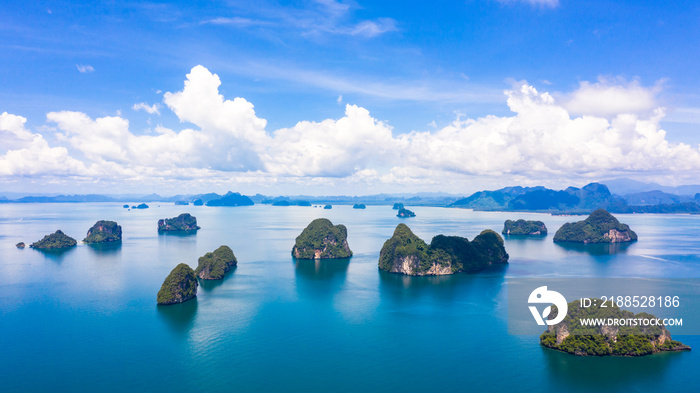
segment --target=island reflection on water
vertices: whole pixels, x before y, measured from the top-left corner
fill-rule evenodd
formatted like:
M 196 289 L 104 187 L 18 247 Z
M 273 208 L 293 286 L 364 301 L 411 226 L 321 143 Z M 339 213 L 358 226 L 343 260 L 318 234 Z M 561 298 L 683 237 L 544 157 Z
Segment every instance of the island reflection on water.
M 191 329 L 194 323 L 198 304 L 196 297 L 194 298 L 182 303 L 169 305 L 156 305 L 157 313 L 161 320 L 174 332 L 178 334 L 185 334 Z
M 577 356 L 543 347 L 542 352 L 549 376 L 564 385 L 574 386 L 585 391 L 615 390 L 624 391 L 626 387 L 653 382 L 672 370 L 674 365 L 680 362 L 686 357 L 691 356 L 690 352 L 663 352 L 648 356 L 632 357 L 607 356 L 603 357 L 593 356 Z
M 568 251 L 600 256 L 619 254 L 617 253 L 624 254 L 634 244 L 633 242 L 617 243 L 603 243 L 589 244 L 569 242 L 555 242 L 556 245 Z

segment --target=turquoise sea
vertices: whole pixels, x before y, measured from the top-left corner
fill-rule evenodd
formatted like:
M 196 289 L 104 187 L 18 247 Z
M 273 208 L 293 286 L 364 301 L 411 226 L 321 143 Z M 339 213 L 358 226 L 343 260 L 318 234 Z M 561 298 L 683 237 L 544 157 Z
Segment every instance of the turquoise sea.
M 640 242 L 618 250 L 563 247 L 552 242 L 553 233 L 565 222 L 583 218 L 537 214 L 479 212 L 431 207 L 411 207 L 418 217 L 400 221 L 390 206 L 368 206 L 366 210 L 354 210 L 349 206 L 334 206 L 332 210 L 308 207 L 201 207 L 151 203 L 151 209 L 127 211 L 118 204 L 85 203 L 81 204 L 0 204 L 0 392 L 154 392 L 163 391 L 310 392 L 366 392 L 559 391 L 690 392 L 699 390 L 700 344 L 699 336 L 673 336 L 694 348 L 691 352 L 665 353 L 639 358 L 578 357 L 541 348 L 537 336 L 508 335 L 506 281 L 513 277 L 700 277 L 700 215 L 618 215 L 638 233 Z M 505 219 L 538 219 L 546 222 L 551 234 L 543 239 L 505 239 L 511 264 L 474 274 L 434 277 L 406 277 L 377 271 L 378 253 L 399 222 L 405 222 L 427 242 L 437 233 L 473 237 L 486 227 L 500 232 Z M 197 258 L 223 244 L 231 246 L 239 261 L 238 267 L 221 282 L 202 282 L 196 300 L 173 306 L 156 306 L 156 294 L 169 271 L 182 261 L 196 268 Z M 350 260 L 322 261 L 294 261 L 290 254 L 295 238 L 312 219 L 322 217 L 347 225 L 353 256 Z M 82 244 L 62 254 L 15 248 L 16 242 L 30 243 L 59 228 L 79 241 L 98 219 L 116 220 L 123 228 L 124 240 L 120 246 L 94 247 Z M 202 229 L 194 236 L 158 235 L 156 221 L 185 212 L 195 215 Z

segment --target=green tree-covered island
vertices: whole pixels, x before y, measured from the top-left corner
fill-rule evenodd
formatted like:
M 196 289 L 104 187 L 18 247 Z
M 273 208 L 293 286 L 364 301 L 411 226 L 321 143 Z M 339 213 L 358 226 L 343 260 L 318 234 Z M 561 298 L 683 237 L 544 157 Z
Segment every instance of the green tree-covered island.
M 237 265 L 237 260 L 231 248 L 225 245 L 222 245 L 214 251 L 206 253 L 206 254 L 198 259 L 198 265 L 195 271 L 196 275 L 201 279 L 208 280 L 216 280 L 223 279 L 224 275 L 234 267 Z
M 61 249 L 66 248 L 73 247 L 77 245 L 77 241 L 73 238 L 66 235 L 60 230 L 58 230 L 54 233 L 46 236 L 42 239 L 29 245 L 31 248 L 48 250 L 55 249 Z
M 354 204 L 353 207 L 353 209 L 366 209 L 366 205 L 364 204 Z
M 385 242 L 381 250 L 378 266 L 380 270 L 395 273 L 420 276 L 453 274 L 459 272 L 477 271 L 493 264 L 506 264 L 509 257 L 505 249 L 503 240 L 500 235 L 491 230 L 484 230 L 470 242 L 464 237 L 438 235 L 433 238 L 430 245 L 427 244 L 413 233 L 407 225 L 399 224 L 396 228 L 392 237 Z
M 672 339 L 668 330 L 663 326 L 583 326 L 579 323 L 581 318 L 601 318 L 606 320 L 610 318 L 629 319 L 633 318 L 656 319 L 654 315 L 643 312 L 635 314 L 629 311 L 620 309 L 617 305 L 611 305 L 609 301 L 605 303 L 607 307 L 601 307 L 604 303 L 602 299 L 592 299 L 592 305 L 588 307 L 580 307 L 580 300 L 568 303 L 568 313 L 564 320 L 556 325 L 550 326 L 540 337 L 540 342 L 542 346 L 581 356 L 643 356 L 665 351 L 673 351 L 690 350 L 690 347 Z M 552 306 L 553 310 L 548 319 L 554 319 L 557 314 L 556 306 Z
M 507 220 L 504 223 L 504 227 L 502 234 L 506 235 L 523 236 L 542 236 L 547 235 L 547 229 L 545 224 L 541 221 L 535 221 L 519 219 L 517 221 Z
M 330 220 L 324 218 L 320 218 L 312 221 L 302 232 L 297 238 L 291 254 L 298 259 L 325 259 L 348 258 L 352 256 L 352 252 L 348 246 L 347 237 L 347 228 L 341 224 L 334 226 Z
M 598 209 L 592 213 L 585 220 L 577 222 L 564 224 L 556 233 L 553 240 L 557 242 L 598 243 L 613 243 L 632 242 L 637 240 L 637 235 L 628 225 L 620 223 L 616 218 L 604 209 Z
M 95 223 L 88 231 L 86 236 L 82 242 L 89 243 L 122 242 L 122 227 L 113 221 L 101 220 Z
M 197 224 L 196 218 L 188 213 L 182 213 L 178 217 L 165 219 L 160 219 L 158 222 L 158 232 L 181 231 L 195 231 L 201 228 Z
M 165 305 L 181 303 L 196 297 L 198 285 L 199 285 L 194 270 L 186 264 L 182 263 L 174 268 L 164 281 L 157 295 L 157 303 L 160 305 Z

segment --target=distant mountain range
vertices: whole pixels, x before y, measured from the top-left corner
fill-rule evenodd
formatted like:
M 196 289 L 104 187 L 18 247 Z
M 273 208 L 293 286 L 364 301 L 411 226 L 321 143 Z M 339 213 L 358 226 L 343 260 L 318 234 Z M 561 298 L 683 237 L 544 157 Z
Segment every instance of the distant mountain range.
M 516 186 L 493 190 L 479 191 L 465 198 L 460 198 L 452 194 L 440 193 L 394 194 L 381 194 L 362 196 L 311 196 L 305 195 L 272 197 L 258 194 L 249 197 L 238 193 L 229 192 L 223 195 L 215 193 L 180 195 L 165 197 L 155 194 L 141 196 L 127 195 L 60 195 L 22 196 L 12 200 L 0 195 L 0 203 L 71 203 L 94 202 L 174 202 L 178 204 L 189 204 L 215 206 L 240 206 L 257 204 L 271 204 L 277 206 L 308 206 L 312 204 L 344 204 L 389 205 L 397 203 L 413 206 L 443 206 L 472 209 L 482 211 L 522 211 L 583 214 L 602 208 L 614 213 L 700 213 L 700 186 L 663 187 L 657 184 L 637 182 L 629 179 L 614 179 L 609 181 L 619 192 L 612 192 L 607 184 L 591 183 L 581 188 L 569 187 L 563 190 L 555 190 L 542 187 L 526 187 Z M 681 194 L 680 192 L 697 191 L 695 194 Z M 662 189 L 649 189 L 657 186 Z
M 655 183 L 645 183 L 626 178 L 618 178 L 599 182 L 607 185 L 612 194 L 624 195 L 640 193 L 652 191 L 660 191 L 668 194 L 677 195 L 694 195 L 700 192 L 700 185 L 665 186 Z
M 493 191 L 481 191 L 452 203 L 450 207 L 466 208 L 484 211 L 533 211 L 559 213 L 589 213 L 594 210 L 601 208 L 617 213 L 700 213 L 700 193 L 693 196 L 680 196 L 657 191 L 642 192 L 620 196 L 611 193 L 607 186 L 599 183 L 592 183 L 580 188 L 570 187 L 564 190 L 558 191 L 540 187 L 508 187 Z

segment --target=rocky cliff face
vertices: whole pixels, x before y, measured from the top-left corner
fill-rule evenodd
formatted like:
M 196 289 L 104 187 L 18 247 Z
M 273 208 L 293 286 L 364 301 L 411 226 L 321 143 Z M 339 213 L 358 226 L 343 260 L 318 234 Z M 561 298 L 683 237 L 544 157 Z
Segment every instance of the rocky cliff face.
M 347 240 L 347 228 L 343 225 L 338 225 L 334 226 L 330 220 L 323 218 L 312 221 L 296 239 L 295 245 L 292 250 L 292 255 L 298 259 L 319 259 L 348 258 L 352 256 L 352 252 L 349 247 Z
M 197 278 L 194 271 L 188 265 L 181 263 L 175 267 L 167 277 L 159 290 L 157 297 L 157 303 L 160 305 L 165 305 L 181 303 L 196 297 L 198 285 Z
M 30 247 L 37 249 L 59 249 L 73 247 L 77 245 L 77 241 L 73 238 L 66 235 L 60 230 L 58 230 L 54 233 L 46 236 L 42 239 L 38 241 L 31 244 Z
M 580 307 L 580 300 L 568 303 L 568 313 L 564 320 L 556 325 L 552 325 L 540 336 L 540 344 L 546 347 L 581 356 L 642 356 L 664 351 L 671 351 L 690 350 L 690 347 L 672 339 L 668 330 L 663 326 L 616 326 L 612 325 L 590 326 L 582 326 L 580 322 L 581 318 L 602 319 L 606 320 L 611 319 L 657 319 L 654 315 L 642 312 L 637 314 L 621 309 L 616 305 L 611 305 L 608 300 L 607 307 L 600 307 L 604 302 L 600 299 L 592 299 L 592 305 L 588 307 Z M 553 310 L 548 319 L 554 319 L 557 314 L 556 306 L 552 306 Z
M 224 275 L 234 267 L 237 265 L 237 260 L 232 250 L 227 245 L 222 245 L 213 252 L 210 252 L 199 258 L 198 262 L 198 266 L 195 271 L 196 274 L 200 279 L 211 280 L 223 279 Z
M 112 221 L 100 220 L 88 230 L 87 235 L 83 242 L 88 243 L 119 242 L 122 240 L 122 228 L 116 222 Z
M 158 232 L 177 231 L 195 231 L 201 228 L 197 224 L 196 217 L 192 216 L 188 213 L 184 213 L 174 218 L 164 219 L 158 220 Z
M 617 219 L 605 210 L 599 209 L 592 213 L 587 219 L 577 222 L 564 224 L 556 233 L 554 237 L 554 242 L 602 243 L 608 243 L 631 242 L 637 240 L 637 235 L 628 225 L 620 223 Z
M 471 242 L 463 237 L 438 235 L 434 237 L 430 245 L 419 238 L 404 224 L 399 224 L 396 228 L 392 237 L 385 242 L 380 253 L 379 264 L 379 269 L 393 273 L 422 276 L 427 275 L 442 275 L 465 271 L 477 271 L 495 263 L 507 263 L 508 255 L 505 251 L 501 237 L 493 231 L 488 230 L 484 231 Z

